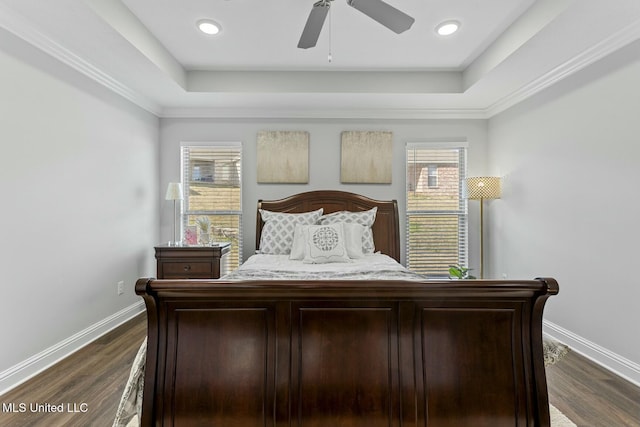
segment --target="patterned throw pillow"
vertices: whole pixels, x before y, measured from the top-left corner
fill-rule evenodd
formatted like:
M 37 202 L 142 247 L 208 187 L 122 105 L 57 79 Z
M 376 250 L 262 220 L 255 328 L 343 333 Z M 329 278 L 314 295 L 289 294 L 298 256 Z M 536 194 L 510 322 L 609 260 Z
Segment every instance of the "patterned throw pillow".
M 359 224 L 353 223 L 340 223 L 343 227 L 345 245 L 349 258 L 353 259 L 362 258 L 364 255 L 362 245 L 363 234 L 365 227 Z M 305 252 L 307 244 L 309 225 L 296 224 L 295 229 L 292 246 L 289 259 L 294 260 L 303 260 L 305 257 Z
M 260 209 L 260 213 L 264 223 L 260 239 L 259 252 L 265 254 L 289 254 L 292 246 L 294 232 L 296 224 L 309 225 L 317 223 L 323 212 L 323 209 L 304 213 L 288 213 L 274 212 Z
M 325 215 L 320 218 L 320 224 L 332 224 L 341 222 L 350 223 L 356 223 L 364 226 L 365 228 L 363 235 L 363 253 L 368 254 L 373 253 L 375 249 L 373 237 L 372 226 L 375 221 L 377 210 L 377 206 L 367 211 L 358 212 L 340 211 Z
M 311 225 L 306 228 L 307 234 L 306 239 L 304 263 L 314 263 L 312 264 L 343 262 L 350 262 L 345 243 L 343 225 L 342 223 L 325 225 Z

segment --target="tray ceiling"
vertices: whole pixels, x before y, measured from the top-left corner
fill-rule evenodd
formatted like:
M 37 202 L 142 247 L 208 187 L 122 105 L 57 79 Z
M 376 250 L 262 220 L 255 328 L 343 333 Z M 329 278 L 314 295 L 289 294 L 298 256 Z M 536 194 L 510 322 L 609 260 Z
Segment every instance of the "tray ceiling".
M 411 29 L 401 34 L 394 33 L 341 0 L 334 0 L 315 49 L 300 49 L 296 46 L 314 0 L 279 0 L 261 3 L 251 0 L 58 0 L 50 3 L 39 0 L 0 0 L 0 26 L 51 54 L 160 117 L 241 117 L 488 118 L 640 37 L 640 1 L 627 0 L 393 0 L 386 1 L 416 19 Z M 216 37 L 200 34 L 195 23 L 202 18 L 214 19 L 223 29 Z M 444 37 L 434 33 L 438 23 L 454 18 L 462 26 L 454 36 Z

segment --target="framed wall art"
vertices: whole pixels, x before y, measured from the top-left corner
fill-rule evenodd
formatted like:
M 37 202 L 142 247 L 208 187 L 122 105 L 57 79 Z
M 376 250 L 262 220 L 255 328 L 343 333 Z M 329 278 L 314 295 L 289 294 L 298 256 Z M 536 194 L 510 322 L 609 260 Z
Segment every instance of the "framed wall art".
M 309 183 L 309 132 L 303 131 L 259 131 L 257 135 L 257 183 Z
M 363 183 L 390 184 L 392 180 L 392 132 L 388 131 L 344 131 L 341 135 L 341 183 Z

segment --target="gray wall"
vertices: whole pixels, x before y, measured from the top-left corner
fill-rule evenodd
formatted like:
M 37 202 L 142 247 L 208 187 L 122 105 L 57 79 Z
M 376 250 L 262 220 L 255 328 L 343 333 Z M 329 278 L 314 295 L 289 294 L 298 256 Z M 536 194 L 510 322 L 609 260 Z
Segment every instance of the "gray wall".
M 387 120 L 269 120 L 247 119 L 242 120 L 192 119 L 162 119 L 160 129 L 161 146 L 160 157 L 161 185 L 164 189 L 169 181 L 180 181 L 180 164 L 179 151 L 181 142 L 226 141 L 238 141 L 243 143 L 243 220 L 244 238 L 243 251 L 245 259 L 255 251 L 256 200 L 280 198 L 304 191 L 323 189 L 336 189 L 353 192 L 380 199 L 397 199 L 401 213 L 401 230 L 404 230 L 405 188 L 405 144 L 409 142 L 432 141 L 459 139 L 467 140 L 469 169 L 471 173 L 484 173 L 486 159 L 486 120 L 433 120 L 411 121 Z M 340 135 L 343 130 L 391 130 L 394 138 L 392 185 L 344 185 L 340 183 Z M 284 184 L 257 184 L 256 135 L 259 130 L 305 130 L 310 132 L 309 184 L 292 185 Z M 167 202 L 162 210 L 161 221 L 161 236 L 163 240 L 171 240 L 173 207 Z M 471 261 L 475 263 L 476 253 L 472 251 Z M 475 235 L 470 243 L 475 248 Z M 404 236 L 402 249 L 404 258 Z
M 141 302 L 132 289 L 137 277 L 154 274 L 153 245 L 158 239 L 158 180 L 157 161 L 158 119 L 0 29 L 0 137 L 2 154 L 0 158 L 0 193 L 2 197 L 0 236 L 1 287 L 0 322 L 3 327 L 2 350 L 0 354 L 0 391 L 103 333 L 128 314 Z M 118 281 L 125 281 L 125 295 L 117 295 Z
M 640 203 L 635 190 L 640 182 L 640 119 L 640 43 L 635 43 L 593 65 L 567 80 L 489 121 L 489 150 L 492 169 L 505 176 L 504 197 L 493 202 L 491 208 L 491 267 L 494 272 L 514 278 L 544 275 L 555 277 L 560 283 L 560 294 L 549 301 L 545 314 L 547 331 L 572 345 L 574 349 L 606 364 L 640 385 L 640 342 L 638 338 L 640 287 L 637 271 Z

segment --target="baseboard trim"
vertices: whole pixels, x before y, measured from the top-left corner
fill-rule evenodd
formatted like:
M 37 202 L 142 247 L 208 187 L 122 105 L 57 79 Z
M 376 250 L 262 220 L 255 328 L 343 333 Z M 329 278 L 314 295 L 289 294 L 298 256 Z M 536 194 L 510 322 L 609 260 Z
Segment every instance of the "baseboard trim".
M 4 371 L 0 372 L 0 395 L 4 394 L 63 359 L 144 311 L 145 307 L 142 300 L 94 324 L 70 337 L 15 365 Z
M 578 335 L 551 322 L 545 320 L 543 323 L 543 332 L 555 339 L 567 345 L 574 351 L 588 358 L 599 365 L 621 377 L 639 387 L 640 387 L 640 365 L 590 341 Z

